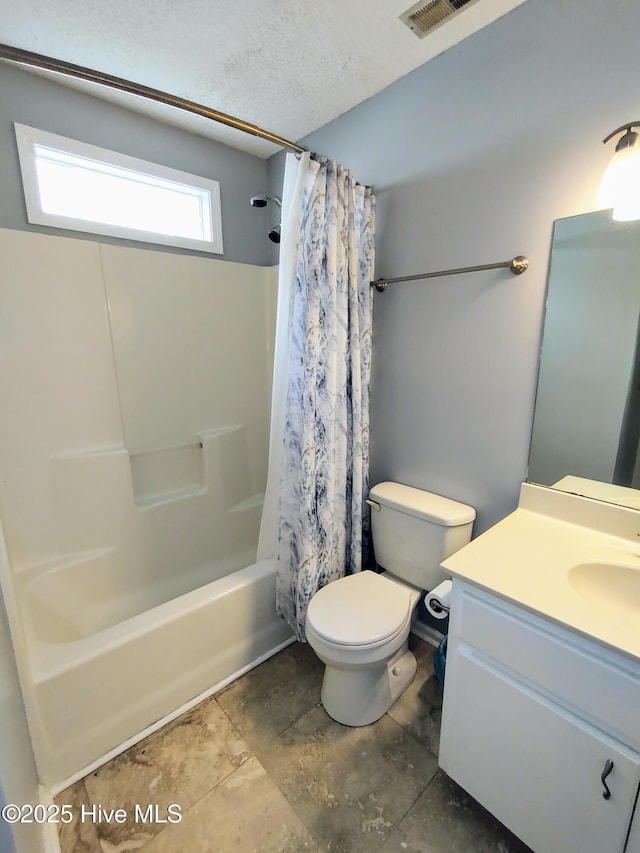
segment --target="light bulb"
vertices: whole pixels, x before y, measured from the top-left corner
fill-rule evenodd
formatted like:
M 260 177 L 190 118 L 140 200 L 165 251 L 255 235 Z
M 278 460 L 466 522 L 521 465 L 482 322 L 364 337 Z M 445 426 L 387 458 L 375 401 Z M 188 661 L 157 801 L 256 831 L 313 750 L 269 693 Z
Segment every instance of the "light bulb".
M 597 203 L 599 208 L 608 209 L 613 209 L 612 218 L 618 221 L 627 221 L 640 219 L 640 147 L 636 133 L 628 133 L 628 144 L 616 151 L 603 176 L 600 186 Z

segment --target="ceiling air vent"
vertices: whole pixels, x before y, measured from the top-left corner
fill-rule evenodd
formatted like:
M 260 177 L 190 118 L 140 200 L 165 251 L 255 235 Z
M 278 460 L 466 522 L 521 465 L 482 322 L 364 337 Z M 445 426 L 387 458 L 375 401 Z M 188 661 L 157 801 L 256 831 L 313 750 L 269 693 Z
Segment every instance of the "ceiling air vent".
M 416 4 L 399 17 L 419 38 L 423 38 L 446 21 L 459 12 L 466 6 L 477 2 L 477 0 L 429 0 L 429 2 L 420 2 Z

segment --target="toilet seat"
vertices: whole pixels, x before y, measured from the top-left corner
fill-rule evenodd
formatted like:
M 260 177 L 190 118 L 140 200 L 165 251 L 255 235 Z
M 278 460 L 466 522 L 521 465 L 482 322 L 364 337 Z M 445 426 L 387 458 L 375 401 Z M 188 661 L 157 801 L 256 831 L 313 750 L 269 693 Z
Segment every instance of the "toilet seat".
M 367 570 L 330 583 L 314 595 L 308 607 L 307 620 L 314 632 L 324 640 L 335 645 L 362 648 L 372 648 L 387 643 L 404 630 L 412 616 L 416 595 L 414 591 L 371 571 Z

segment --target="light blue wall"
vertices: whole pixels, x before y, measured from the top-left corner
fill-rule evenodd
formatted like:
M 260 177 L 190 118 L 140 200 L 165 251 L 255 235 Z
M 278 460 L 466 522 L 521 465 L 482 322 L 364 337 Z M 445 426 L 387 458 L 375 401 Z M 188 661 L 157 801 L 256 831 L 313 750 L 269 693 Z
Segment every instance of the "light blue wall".
M 250 196 L 267 190 L 268 178 L 266 161 L 241 151 L 140 115 L 23 70 L 0 62 L 0 227 L 43 231 L 70 236 L 68 232 L 28 225 L 20 177 L 13 122 L 18 122 L 146 160 L 219 181 L 220 185 L 225 260 L 264 265 L 272 263 L 264 217 L 249 205 Z M 108 242 L 131 242 L 87 234 L 86 239 Z M 136 244 L 160 251 L 181 251 L 149 244 Z M 76 238 L 85 236 L 75 232 Z
M 605 135 L 623 122 L 640 118 L 637 78 L 637 35 L 640 30 L 640 4 L 635 0 L 529 0 L 520 7 L 302 141 L 306 146 L 345 163 L 362 182 L 376 186 L 378 201 L 377 275 L 391 276 L 498 261 L 521 253 L 530 256 L 531 269 L 519 279 L 501 271 L 396 285 L 375 298 L 372 398 L 372 482 L 390 478 L 464 501 L 478 508 L 477 533 L 495 522 L 516 506 L 519 485 L 526 475 L 549 249 L 554 219 L 594 209 L 598 181 L 614 148 L 601 145 Z M 272 162 L 269 173 L 276 184 L 280 166 Z

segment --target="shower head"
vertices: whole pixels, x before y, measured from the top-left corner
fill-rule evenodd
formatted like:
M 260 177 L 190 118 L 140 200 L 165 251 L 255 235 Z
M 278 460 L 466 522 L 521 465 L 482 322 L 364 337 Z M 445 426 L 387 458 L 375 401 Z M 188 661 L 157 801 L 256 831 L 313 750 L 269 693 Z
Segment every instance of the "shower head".
M 282 203 L 279 197 L 271 195 L 265 193 L 253 196 L 250 200 L 251 206 L 257 208 L 262 208 L 266 207 L 269 201 L 273 201 L 282 209 Z
M 270 200 L 282 209 L 282 203 L 279 197 L 264 193 L 251 197 L 250 202 L 252 207 L 257 208 L 265 208 Z M 281 225 L 279 224 L 269 230 L 268 235 L 269 239 L 275 244 L 279 244 L 281 240 Z
M 280 224 L 270 230 L 268 234 L 269 239 L 274 243 L 279 244 L 281 241 L 281 228 Z

